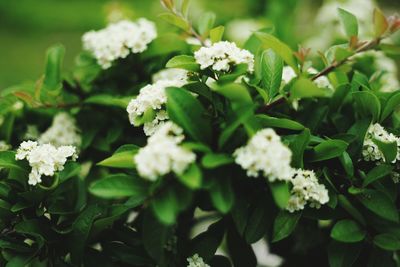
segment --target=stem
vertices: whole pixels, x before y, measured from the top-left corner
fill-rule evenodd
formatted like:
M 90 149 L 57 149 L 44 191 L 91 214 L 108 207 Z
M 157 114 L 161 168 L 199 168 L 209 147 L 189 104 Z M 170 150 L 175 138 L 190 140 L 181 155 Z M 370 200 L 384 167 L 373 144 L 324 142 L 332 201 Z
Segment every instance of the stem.
M 325 76 L 350 60 L 356 55 L 363 52 L 373 49 L 379 44 L 381 40 L 380 38 L 377 38 L 368 42 L 367 42 L 356 49 L 354 54 L 345 58 L 340 61 L 336 61 L 331 64 L 321 71 L 314 75 L 311 79 L 313 81 L 323 76 Z M 259 108 L 257 112 L 260 113 L 264 113 L 276 106 L 282 104 L 286 101 L 286 97 L 290 96 L 290 93 L 288 93 L 287 96 L 284 96 L 271 103 L 267 105 L 265 105 Z

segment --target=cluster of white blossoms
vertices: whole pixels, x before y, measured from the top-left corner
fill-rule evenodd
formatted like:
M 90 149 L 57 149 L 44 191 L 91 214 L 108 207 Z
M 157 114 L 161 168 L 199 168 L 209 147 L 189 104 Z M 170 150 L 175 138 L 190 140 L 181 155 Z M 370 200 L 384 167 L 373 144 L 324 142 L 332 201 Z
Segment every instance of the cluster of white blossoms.
M 369 161 L 381 161 L 379 162 L 386 161 L 383 154 L 373 140 L 378 140 L 382 142 L 389 143 L 397 142 L 397 154 L 396 158 L 392 163 L 396 163 L 396 160 L 400 160 L 400 138 L 391 133 L 387 132 L 380 124 L 376 123 L 370 126 L 367 132 L 366 136 L 364 140 L 362 153 L 364 160 Z
M 23 141 L 17 151 L 16 156 L 16 160 L 21 160 L 26 159 L 29 163 L 32 169 L 29 176 L 28 184 L 35 185 L 41 183 L 41 179 L 42 175 L 47 176 L 53 176 L 55 172 L 63 170 L 65 164 L 68 158 L 72 158 L 72 160 L 76 160 L 77 156 L 76 152 L 76 148 L 73 146 L 61 146 L 57 148 L 50 144 L 39 144 L 35 141 Z
M 200 66 L 201 69 L 205 69 L 209 67 L 216 71 L 220 71 L 227 72 L 230 70 L 232 65 L 244 64 L 248 64 L 248 72 L 254 72 L 254 55 L 247 50 L 238 48 L 235 43 L 231 42 L 223 41 L 215 43 L 209 47 L 202 47 L 197 51 L 194 54 L 196 61 Z
M 288 205 L 286 208 L 288 211 L 292 212 L 304 209 L 307 203 L 313 208 L 318 208 L 329 201 L 328 191 L 323 184 L 319 184 L 316 176 L 313 170 L 309 170 L 298 169 L 294 170 L 294 174 L 291 180 L 292 187 L 291 192 L 291 196 L 289 200 Z
M 262 173 L 271 182 L 277 180 L 288 181 L 292 178 L 293 171 L 290 165 L 292 153 L 290 149 L 282 143 L 280 136 L 276 134 L 274 130 L 270 128 L 266 128 L 257 132 L 249 141 L 246 146 L 241 147 L 235 150 L 234 155 L 236 163 L 246 170 L 248 176 L 257 177 Z
M 210 265 L 206 264 L 202 258 L 197 254 L 194 254 L 194 255 L 188 258 L 187 259 L 188 264 L 187 267 L 210 267 Z
M 297 77 L 297 76 L 294 70 L 289 66 L 285 66 L 283 69 L 282 74 L 282 81 L 286 84 L 287 84 L 293 79 Z M 333 87 L 329 80 L 326 76 L 322 76 L 318 78 L 313 82 L 319 87 L 322 88 L 326 88 L 333 89 Z M 318 72 L 317 70 L 313 68 L 310 68 L 306 71 L 310 74 L 317 74 Z
M 131 53 L 140 53 L 146 50 L 149 43 L 153 41 L 157 36 L 155 24 L 147 19 L 141 18 L 135 22 L 124 20 L 114 23 L 99 31 L 91 31 L 84 34 L 82 38 L 84 49 L 90 51 L 94 56 L 100 66 L 104 69 L 110 68 L 113 62 L 114 61 L 121 58 L 125 58 Z
M 134 158 L 138 172 L 142 177 L 152 181 L 156 180 L 159 177 L 167 174 L 171 172 L 180 175 L 186 170 L 188 166 L 196 160 L 196 155 L 191 151 L 180 146 L 181 143 L 184 139 L 183 130 L 173 122 L 169 121 L 160 126 L 159 128 L 155 133 L 148 138 L 146 146 L 140 149 Z
M 138 120 L 143 116 L 146 111 L 152 110 L 155 112 L 155 116 L 153 120 L 144 124 L 144 130 L 146 135 L 150 135 L 155 132 L 157 128 L 167 120 L 168 120 L 168 116 L 164 109 L 167 101 L 167 98 L 165 90 L 168 87 L 182 87 L 187 82 L 179 79 L 175 79 L 173 80 L 160 80 L 152 84 L 147 85 L 140 89 L 139 95 L 135 98 L 131 100 L 127 107 L 127 110 L 130 122 L 133 125 L 137 125 Z
M 59 146 L 72 145 L 79 147 L 82 142 L 78 127 L 76 125 L 76 120 L 72 116 L 65 112 L 60 112 L 54 116 L 52 124 L 44 133 L 42 133 L 38 139 L 39 144 L 51 144 L 57 147 Z

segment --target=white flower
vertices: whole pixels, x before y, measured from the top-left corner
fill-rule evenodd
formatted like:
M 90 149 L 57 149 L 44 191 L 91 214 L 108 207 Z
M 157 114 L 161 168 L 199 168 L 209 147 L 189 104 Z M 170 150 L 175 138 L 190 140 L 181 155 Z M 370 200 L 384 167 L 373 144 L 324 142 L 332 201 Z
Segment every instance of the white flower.
M 188 258 L 187 259 L 188 264 L 187 267 L 210 267 L 210 265 L 206 264 L 203 260 L 198 254 L 194 254 L 194 255 Z
M 138 120 L 143 116 L 145 112 L 150 110 L 154 110 L 155 114 L 154 120 L 145 124 L 145 131 L 146 135 L 154 130 L 151 130 L 158 125 L 155 125 L 161 121 L 165 121 L 168 117 L 164 110 L 163 110 L 167 101 L 165 90 L 168 87 L 179 87 L 183 86 L 187 82 L 177 79 L 175 80 L 160 80 L 152 84 L 147 85 L 140 90 L 139 95 L 135 98 L 131 100 L 127 107 L 127 110 L 130 122 L 133 125 L 139 125 Z
M 185 39 L 185 40 L 187 44 L 197 46 L 201 46 L 202 44 L 200 40 L 194 37 L 189 37 Z M 205 46 L 209 47 L 210 45 L 211 47 L 212 43 L 210 39 L 207 39 L 203 41 Z
M 187 83 L 188 81 L 188 71 L 182 69 L 174 68 L 167 68 L 169 69 L 164 69 L 156 73 L 152 76 L 152 82 L 155 83 L 162 80 L 167 80 L 171 81 L 175 80 L 179 82 L 183 85 Z
M 305 205 L 308 203 L 311 207 L 315 208 L 319 208 L 321 205 L 326 204 L 329 200 L 328 192 L 324 185 L 318 183 L 318 180 L 314 172 L 311 170 L 296 169 L 298 170 L 294 170 L 294 174 L 291 180 L 292 185 L 291 194 L 288 205 L 286 208 L 288 211 L 292 212 L 304 209 Z
M 294 70 L 289 66 L 285 66 L 284 68 L 283 66 L 282 77 L 282 81 L 286 84 L 287 84 L 293 79 L 297 77 L 297 76 Z M 318 78 L 313 82 L 319 87 L 322 88 L 326 88 L 333 89 L 333 87 L 329 80 L 326 76 L 322 76 Z M 313 75 L 318 73 L 318 71 L 317 70 L 313 68 L 309 68 L 307 71 L 308 73 Z
M 52 124 L 38 139 L 39 144 L 45 144 L 49 143 L 55 146 L 73 145 L 79 147 L 82 141 L 79 133 L 79 129 L 77 128 L 75 119 L 66 112 L 60 112 L 54 116 Z
M 373 138 L 382 142 L 388 143 L 397 142 L 397 154 L 396 159 L 394 159 L 392 163 L 396 163 L 396 160 L 400 160 L 400 155 L 399 151 L 400 145 L 400 139 L 396 136 L 391 133 L 387 132 L 380 124 L 376 123 L 371 125 L 368 130 L 364 141 L 362 153 L 364 160 L 369 161 L 375 161 L 384 162 L 385 160 L 383 153 L 379 149 L 377 145 L 373 142 Z
M 165 123 L 169 118 L 167 112 L 164 110 L 158 111 L 153 121 L 144 123 L 144 125 L 143 129 L 146 136 L 150 136 L 154 134 L 161 126 L 165 124 Z
M 157 36 L 155 24 L 147 19 L 142 18 L 134 22 L 125 20 L 114 23 L 99 31 L 91 31 L 84 34 L 82 38 L 84 49 L 90 51 L 96 59 L 99 65 L 104 69 L 110 68 L 114 60 L 127 57 L 131 53 L 140 53 L 146 50 L 149 43 L 153 41 Z
M 152 181 L 156 180 L 159 177 L 167 174 L 173 172 L 178 175 L 183 173 L 191 163 L 195 162 L 196 154 L 178 145 L 184 140 L 183 130 L 181 128 L 170 121 L 169 121 L 160 126 L 159 128 L 153 135 L 148 138 L 146 146 L 140 149 L 134 157 L 134 161 L 136 164 L 138 172 L 142 177 Z
M 2 140 L 0 140 L 0 151 L 6 151 L 12 148 L 11 147 L 11 146 L 4 141 Z
M 61 146 L 57 148 L 50 144 L 39 144 L 33 141 L 23 141 L 17 151 L 16 156 L 16 160 L 21 160 L 26 159 L 31 167 L 31 172 L 29 176 L 28 184 L 35 185 L 42 182 L 41 177 L 42 175 L 49 176 L 53 176 L 55 172 L 60 171 L 64 169 L 64 165 L 70 156 L 74 161 L 77 157 L 76 152 L 76 148 L 72 146 Z
M 261 171 L 263 176 L 267 177 L 270 182 L 277 180 L 288 181 L 292 176 L 292 169 L 290 165 L 292 153 L 289 148 L 282 143 L 280 136 L 276 134 L 274 130 L 270 128 L 266 128 L 257 132 L 249 141 L 247 145 L 237 149 L 234 153 L 235 162 L 247 171 L 248 176 L 258 177 Z
M 235 43 L 224 41 L 215 43 L 209 47 L 202 47 L 197 51 L 194 54 L 196 61 L 200 66 L 201 69 L 205 69 L 209 67 L 216 71 L 221 71 L 228 72 L 231 68 L 232 65 L 247 64 L 248 66 L 248 72 L 254 72 L 254 56 L 248 50 L 238 48 Z

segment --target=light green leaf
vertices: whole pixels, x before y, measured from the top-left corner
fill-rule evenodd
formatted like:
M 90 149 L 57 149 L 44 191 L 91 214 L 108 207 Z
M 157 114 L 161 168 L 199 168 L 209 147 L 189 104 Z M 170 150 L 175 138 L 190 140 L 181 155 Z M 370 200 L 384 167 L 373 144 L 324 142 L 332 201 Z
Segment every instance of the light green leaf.
M 270 48 L 274 50 L 274 52 L 278 54 L 286 63 L 294 69 L 297 74 L 299 71 L 298 65 L 293 52 L 290 47 L 272 35 L 267 33 L 259 32 L 258 32 L 254 35 L 261 41 L 262 45 L 262 48 L 265 50 Z
M 224 32 L 224 28 L 223 26 L 219 26 L 210 30 L 210 39 L 212 43 L 216 43 L 222 40 L 222 39 Z
M 323 88 L 318 87 L 316 84 L 309 79 L 305 78 L 298 78 L 293 84 L 291 88 L 291 93 L 290 97 L 293 99 L 302 98 L 323 97 L 327 97 L 331 95 L 331 93 L 329 89 Z
M 169 68 L 178 68 L 183 69 L 194 72 L 198 72 L 200 69 L 200 65 L 196 63 L 196 61 L 194 57 L 193 56 L 183 55 L 179 55 L 172 58 L 167 62 L 166 67 Z
M 288 204 L 289 199 L 291 194 L 290 193 L 288 184 L 286 182 L 282 182 L 278 181 L 278 182 L 269 183 L 272 195 L 277 206 L 282 209 L 286 208 Z
M 351 13 L 343 9 L 339 8 L 338 7 L 338 11 L 340 19 L 343 25 L 347 36 L 350 38 L 354 36 L 358 36 L 358 25 L 357 18 Z
M 189 166 L 189 167 L 183 174 L 179 175 L 177 175 L 179 179 L 183 184 L 192 189 L 196 189 L 200 187 L 201 187 L 202 181 L 202 174 L 201 170 L 196 163 Z
M 134 156 L 136 155 L 139 149 L 140 148 L 135 145 L 125 145 L 121 147 L 110 157 L 105 159 L 97 164 L 97 165 L 106 167 L 121 168 L 135 168 Z
M 378 8 L 375 8 L 374 11 L 373 16 L 373 20 L 375 37 L 380 37 L 386 32 L 389 27 L 389 24 L 385 16 L 382 11 Z
M 233 163 L 234 161 L 232 157 L 232 156 L 225 154 L 220 154 L 208 153 L 202 158 L 201 162 L 204 168 L 211 169 L 212 169 L 229 164 Z
M 379 150 L 383 153 L 385 160 L 385 162 L 391 163 L 392 162 L 395 160 L 398 152 L 397 142 L 396 141 L 392 142 L 384 142 L 380 140 L 373 138 L 372 141 L 378 146 Z
M 45 74 L 43 84 L 44 85 L 46 90 L 54 91 L 58 92 L 61 88 L 61 71 L 62 63 L 64 56 L 65 52 L 65 48 L 61 45 L 56 45 L 52 47 L 50 47 L 47 51 L 47 56 Z
M 226 213 L 230 211 L 234 203 L 234 194 L 231 182 L 230 177 L 219 177 L 213 179 L 217 179 L 210 190 L 210 194 L 213 205 L 222 213 Z
M 262 53 L 261 60 L 261 68 L 262 86 L 267 90 L 269 98 L 272 99 L 276 96 L 279 91 L 281 85 L 282 79 L 283 61 L 281 57 L 270 48 Z
M 128 105 L 130 101 L 133 98 L 129 97 L 117 97 L 110 95 L 103 94 L 99 95 L 95 95 L 91 96 L 86 99 L 85 99 L 84 103 L 93 104 L 104 106 L 119 107 L 125 109 Z
M 182 18 L 181 17 L 171 13 L 163 13 L 159 15 L 160 18 L 169 23 L 187 32 L 190 30 L 190 26 L 187 21 Z
M 331 237 L 336 240 L 342 242 L 348 243 L 352 243 L 361 241 L 365 238 L 366 234 L 366 231 L 359 226 L 355 221 L 347 219 L 339 221 L 334 225 L 334 226 L 331 232 Z
M 262 114 L 256 115 L 256 116 L 262 126 L 266 128 L 267 127 L 279 128 L 293 130 L 297 130 L 299 131 L 304 130 L 305 127 L 301 124 L 293 120 L 288 119 L 284 118 L 277 118 Z
M 166 225 L 171 225 L 175 223 L 177 215 L 178 215 L 179 209 L 178 201 L 172 189 L 168 188 L 166 188 L 166 189 L 156 195 L 154 199 L 152 200 L 151 204 L 152 210 L 153 208 L 154 213 L 161 223 L 165 224 Z
M 201 15 L 199 23 L 198 29 L 199 27 L 199 33 L 203 36 L 205 36 L 213 27 L 216 19 L 216 15 L 214 13 L 210 12 L 207 12 Z

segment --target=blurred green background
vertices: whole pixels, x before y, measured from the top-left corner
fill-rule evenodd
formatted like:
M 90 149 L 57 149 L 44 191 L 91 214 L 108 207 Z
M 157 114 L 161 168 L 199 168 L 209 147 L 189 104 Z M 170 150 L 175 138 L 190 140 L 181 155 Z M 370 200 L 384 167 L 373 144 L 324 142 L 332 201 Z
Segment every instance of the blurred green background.
M 67 50 L 64 66 L 67 70 L 71 68 L 75 57 L 81 49 L 81 35 L 88 30 L 102 28 L 110 21 L 117 19 L 121 15 L 134 19 L 141 16 L 160 22 L 156 15 L 162 12 L 159 0 L 122 0 L 118 1 L 102 0 L 0 0 L 0 90 L 8 86 L 28 80 L 35 80 L 43 73 L 45 49 L 55 43 L 63 43 Z M 304 40 L 316 30 L 315 23 L 315 17 L 320 7 L 325 3 L 321 0 L 193 0 L 191 7 L 191 12 L 195 18 L 205 11 L 216 12 L 219 24 L 233 19 L 248 18 L 258 18 L 266 24 L 275 24 L 279 37 L 294 46 L 299 42 Z M 386 11 L 400 11 L 400 0 L 388 0 L 377 3 Z M 334 0 L 338 3 L 368 1 L 366 0 Z M 333 16 L 336 16 L 336 10 L 332 10 Z

